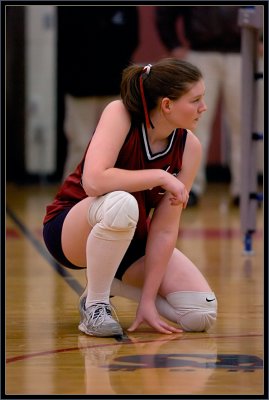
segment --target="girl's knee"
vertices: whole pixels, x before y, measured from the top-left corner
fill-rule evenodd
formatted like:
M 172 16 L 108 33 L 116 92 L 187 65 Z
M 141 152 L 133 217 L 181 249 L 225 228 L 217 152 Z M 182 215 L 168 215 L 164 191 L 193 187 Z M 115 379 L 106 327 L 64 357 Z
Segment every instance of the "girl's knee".
M 94 200 L 89 209 L 89 222 L 100 237 L 104 237 L 104 233 L 107 240 L 112 234 L 111 240 L 115 240 L 114 236 L 117 232 L 122 235 L 125 232 L 128 237 L 132 237 L 137 225 L 139 214 L 138 204 L 135 198 L 130 193 L 122 191 L 115 191 L 99 197 Z
M 139 215 L 138 204 L 135 198 L 130 193 L 122 191 L 117 191 L 109 194 L 106 199 L 104 203 L 104 224 L 112 229 L 117 230 L 123 230 L 135 228 L 137 224 Z
M 185 331 L 207 331 L 212 327 L 216 320 L 217 316 L 217 300 L 215 294 L 212 292 L 189 292 L 184 291 L 180 292 L 176 292 L 168 294 L 166 298 L 169 304 L 173 307 L 176 312 L 178 316 L 178 322 Z

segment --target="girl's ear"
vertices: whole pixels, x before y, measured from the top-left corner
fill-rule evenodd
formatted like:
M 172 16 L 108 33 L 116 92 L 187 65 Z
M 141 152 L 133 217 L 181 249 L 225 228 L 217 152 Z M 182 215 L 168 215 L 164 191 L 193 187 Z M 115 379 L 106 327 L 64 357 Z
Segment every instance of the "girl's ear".
M 171 101 L 168 97 L 164 97 L 161 102 L 161 106 L 163 111 L 167 113 L 167 112 L 169 113 L 170 111 Z

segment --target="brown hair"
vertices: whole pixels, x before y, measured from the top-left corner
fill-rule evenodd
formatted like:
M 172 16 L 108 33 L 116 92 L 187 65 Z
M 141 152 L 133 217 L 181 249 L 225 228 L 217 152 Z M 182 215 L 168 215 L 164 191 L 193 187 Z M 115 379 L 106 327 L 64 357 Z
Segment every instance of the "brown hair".
M 152 65 L 146 67 L 134 64 L 129 66 L 123 70 L 121 85 L 121 97 L 134 122 L 140 123 L 147 120 L 147 113 L 156 107 L 160 98 L 167 97 L 172 100 L 178 99 L 188 91 L 192 85 L 202 79 L 202 75 L 199 69 L 195 66 L 186 61 L 181 60 L 174 58 L 165 58 Z M 143 95 L 146 103 L 146 110 L 143 106 Z

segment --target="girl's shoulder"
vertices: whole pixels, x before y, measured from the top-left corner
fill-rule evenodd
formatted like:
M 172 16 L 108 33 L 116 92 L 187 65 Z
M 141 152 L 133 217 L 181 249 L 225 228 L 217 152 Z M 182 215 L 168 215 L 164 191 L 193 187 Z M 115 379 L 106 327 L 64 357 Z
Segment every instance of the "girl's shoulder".
M 122 100 L 118 99 L 113 101 L 109 103 L 108 104 L 103 111 L 102 115 L 102 119 L 117 121 L 122 124 L 127 123 L 129 126 L 131 119 L 131 117 L 128 111 L 122 101 Z
M 113 142 L 119 140 L 119 143 L 123 143 L 130 129 L 131 123 L 131 117 L 126 108 L 121 100 L 114 100 L 106 105 L 101 115 L 96 128 L 92 143 L 98 143 L 98 147 L 105 139 L 106 143 L 109 140 Z
M 107 104 L 107 105 L 104 110 L 108 110 L 110 112 L 116 111 L 119 112 L 123 112 L 127 113 L 127 110 L 123 103 L 121 99 L 116 99 L 118 100 L 114 100 Z
M 191 149 L 194 150 L 201 151 L 201 143 L 197 136 L 191 131 L 192 130 L 187 129 L 186 142 L 186 146 Z

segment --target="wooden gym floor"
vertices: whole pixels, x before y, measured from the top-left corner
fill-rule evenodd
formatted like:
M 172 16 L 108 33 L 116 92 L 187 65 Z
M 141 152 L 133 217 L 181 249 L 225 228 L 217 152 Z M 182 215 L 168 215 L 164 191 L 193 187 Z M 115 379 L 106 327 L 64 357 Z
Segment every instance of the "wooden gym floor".
M 101 395 L 105 396 L 132 395 L 141 396 L 152 395 L 175 396 L 200 395 L 204 396 L 225 395 L 260 397 L 266 392 L 267 377 L 264 373 L 264 317 L 264 271 L 263 208 L 257 210 L 257 229 L 253 239 L 254 255 L 244 255 L 240 223 L 240 211 L 229 205 L 228 186 L 224 184 L 209 184 L 207 192 L 198 207 L 184 210 L 178 240 L 178 247 L 195 262 L 208 279 L 217 296 L 219 308 L 217 324 L 207 333 L 187 333 L 168 335 L 160 335 L 145 325 L 135 332 L 126 334 L 123 338 L 101 338 L 89 337 L 77 331 L 79 316 L 77 307 L 79 295 L 83 290 L 85 281 L 85 272 L 64 269 L 52 260 L 45 249 L 42 239 L 42 221 L 46 204 L 50 202 L 56 191 L 56 185 L 20 186 L 8 184 L 6 190 L 7 213 L 6 218 L 6 248 L 5 289 L 6 331 L 5 336 L 6 350 L 5 395 L 48 395 Z M 112 299 L 123 328 L 127 329 L 135 315 L 136 305 L 132 301 L 116 297 Z

